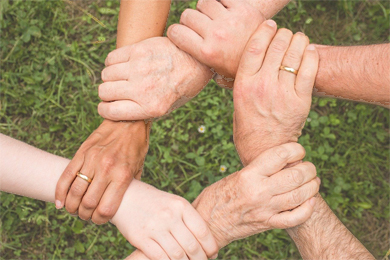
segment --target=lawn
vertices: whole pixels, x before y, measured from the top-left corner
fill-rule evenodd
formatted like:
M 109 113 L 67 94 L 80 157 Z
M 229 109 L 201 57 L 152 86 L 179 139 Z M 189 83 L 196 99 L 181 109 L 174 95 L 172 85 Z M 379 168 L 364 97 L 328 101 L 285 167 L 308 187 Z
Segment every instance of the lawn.
M 0 0 L 1 40 L 0 95 L 0 132 L 52 153 L 71 159 L 81 144 L 102 121 L 96 111 L 98 101 L 97 88 L 106 55 L 115 48 L 119 1 L 104 0 L 72 1 L 16 1 Z M 389 251 L 390 188 L 389 111 L 381 107 L 327 98 L 314 98 L 309 118 L 300 141 L 307 150 L 306 159 L 314 163 L 322 180 L 321 193 L 335 213 L 351 231 L 378 259 L 387 258 Z M 233 111 L 232 92 L 210 83 L 198 96 L 181 108 L 153 124 L 148 155 L 145 164 L 143 181 L 192 201 L 204 187 L 242 168 L 232 141 L 232 115 Z M 69 215 L 63 210 L 59 211 L 51 204 L 1 192 L 0 259 L 122 259 L 134 250 L 113 225 L 97 226 Z M 274 18 L 279 26 L 306 33 L 314 43 L 334 45 L 357 45 L 389 42 L 390 1 L 298 1 L 292 2 Z M 272 230 L 231 244 L 220 251 L 218 259 L 299 259 L 299 253 L 284 230 Z M 168 24 L 177 22 L 183 9 L 195 6 L 196 0 L 182 2 L 173 2 Z M 197 132 L 200 125 L 205 125 L 205 133 Z M 220 165 L 227 166 L 227 172 L 220 172 Z

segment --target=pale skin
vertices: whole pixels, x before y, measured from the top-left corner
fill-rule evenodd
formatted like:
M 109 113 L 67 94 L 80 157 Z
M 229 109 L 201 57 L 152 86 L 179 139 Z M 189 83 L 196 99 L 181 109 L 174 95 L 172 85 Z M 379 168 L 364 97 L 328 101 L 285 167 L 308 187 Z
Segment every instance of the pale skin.
M 64 205 L 69 213 L 77 213 L 84 220 L 90 219 L 97 224 L 102 224 L 108 221 L 114 215 L 127 188 L 133 178 L 140 179 L 144 161 L 148 148 L 149 133 L 151 124 L 142 121 L 136 122 L 116 122 L 109 120 L 105 120 L 81 146 L 61 176 L 56 189 L 56 207 L 61 209 Z M 118 24 L 117 44 L 118 48 L 141 41 L 148 38 L 162 35 L 170 7 L 170 0 L 162 1 L 122 0 L 121 5 Z M 90 185 L 80 178 L 76 178 L 77 171 L 94 180 Z
M 309 163 L 300 163 L 289 169 L 283 169 L 287 164 L 301 160 L 305 154 L 303 147 L 294 143 L 289 143 L 268 150 L 254 160 L 252 164 L 205 189 L 193 204 L 202 218 L 194 218 L 185 213 L 195 210 L 188 202 L 177 196 L 160 191 L 153 187 L 137 180 L 132 181 L 125 193 L 124 198 L 112 221 L 126 238 L 145 253 L 138 251 L 131 256 L 141 259 L 207 259 L 198 254 L 203 251 L 196 247 L 192 247 L 193 258 L 177 248 L 171 256 L 158 246 L 159 238 L 167 239 L 166 231 L 175 232 L 175 228 L 182 220 L 186 226 L 196 226 L 204 251 L 216 253 L 217 248 L 221 248 L 232 241 L 238 239 L 273 228 L 288 228 L 305 222 L 312 214 L 315 203 L 313 196 L 319 189 L 319 180 L 316 176 L 315 167 Z M 4 135 L 0 134 L 0 144 L 2 148 L 0 152 L 0 190 L 49 202 L 54 202 L 55 186 L 62 172 L 70 161 L 43 151 Z M 148 227 L 156 228 L 155 236 L 151 236 Z M 169 225 L 161 225 L 162 219 L 170 219 Z M 192 242 L 187 237 L 183 242 Z M 163 205 L 173 205 L 170 209 Z

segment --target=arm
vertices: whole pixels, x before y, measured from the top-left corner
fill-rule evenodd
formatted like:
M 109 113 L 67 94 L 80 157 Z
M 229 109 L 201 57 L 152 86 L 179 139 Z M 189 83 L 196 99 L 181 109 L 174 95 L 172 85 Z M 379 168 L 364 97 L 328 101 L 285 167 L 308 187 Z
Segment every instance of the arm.
M 105 120 L 80 147 L 73 159 L 67 167 L 59 180 L 56 190 L 56 207 L 61 209 L 64 205 L 68 211 L 72 213 L 78 211 L 79 217 L 86 220 L 91 218 L 95 223 L 100 224 L 107 222 L 114 215 L 127 188 L 134 177 L 139 179 L 142 172 L 143 163 L 148 149 L 150 123 L 146 125 L 143 121 L 135 122 L 116 122 Z M 141 41 L 149 37 L 162 35 L 170 7 L 170 0 L 161 1 L 123 0 L 121 4 L 118 26 L 118 36 L 117 47 Z M 75 177 L 78 171 L 93 180 L 90 185 L 80 178 Z
M 308 44 L 308 40 L 302 33 L 293 35 L 285 29 L 281 29 L 275 34 L 275 26 L 271 27 L 265 22 L 258 29 L 249 41 L 241 59 L 233 92 L 235 111 L 235 121 L 234 139 L 237 149 L 244 164 L 250 163 L 253 157 L 257 156 L 264 147 L 271 147 L 285 141 L 287 136 L 291 138 L 297 138 L 310 108 L 312 87 L 316 76 L 318 63 L 318 54 L 314 46 Z M 372 255 L 364 247 L 346 228 L 337 218 L 318 194 L 317 196 L 319 202 L 315 206 L 316 211 L 307 222 L 288 231 L 301 253 L 304 259 L 373 259 Z M 295 68 L 300 68 L 296 76 L 292 73 L 278 69 L 282 63 Z M 250 150 L 253 143 L 261 144 Z M 285 104 L 293 104 L 292 107 L 285 106 Z
M 304 260 L 315 259 L 375 259 L 373 256 L 349 230 L 343 224 L 332 211 L 319 194 L 318 194 L 314 212 L 310 219 L 301 225 L 287 230 L 289 234 L 294 241 L 301 255 Z
M 390 108 L 390 44 L 378 44 L 380 45 L 360 46 L 348 46 L 344 47 L 338 46 L 329 46 L 317 45 L 320 58 L 319 69 L 316 79 L 315 85 L 314 94 L 320 96 L 326 96 L 378 104 Z

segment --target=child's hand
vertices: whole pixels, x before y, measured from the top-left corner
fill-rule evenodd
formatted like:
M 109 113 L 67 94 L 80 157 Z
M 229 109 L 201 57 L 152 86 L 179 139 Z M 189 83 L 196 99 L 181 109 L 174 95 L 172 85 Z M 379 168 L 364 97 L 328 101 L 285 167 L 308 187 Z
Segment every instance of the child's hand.
M 178 196 L 161 191 L 147 184 L 134 179 L 124 196 L 122 203 L 112 221 L 128 241 L 143 252 L 148 257 L 153 260 L 170 259 L 176 259 L 205 260 L 214 255 L 218 252 L 217 244 L 206 223 L 199 214 L 188 201 Z

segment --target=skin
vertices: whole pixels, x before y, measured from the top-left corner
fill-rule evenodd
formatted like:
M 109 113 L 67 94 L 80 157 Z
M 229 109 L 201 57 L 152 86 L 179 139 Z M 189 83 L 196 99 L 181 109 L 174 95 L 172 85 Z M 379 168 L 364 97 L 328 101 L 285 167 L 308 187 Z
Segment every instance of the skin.
M 286 170 L 281 170 L 289 163 L 301 160 L 305 154 L 303 147 L 298 144 L 290 143 L 268 150 L 254 160 L 251 165 L 206 188 L 193 203 L 199 214 L 187 214 L 195 210 L 187 201 L 175 195 L 163 192 L 149 185 L 137 180 L 132 181 L 125 193 L 124 198 L 112 221 L 126 238 L 144 252 L 138 251 L 133 255 L 148 259 L 206 259 L 202 254 L 201 248 L 192 248 L 193 252 L 188 258 L 179 250 L 173 250 L 173 254 L 168 256 L 159 246 L 166 238 L 167 233 L 176 233 L 179 222 L 198 233 L 198 237 L 204 250 L 210 254 L 215 254 L 217 250 L 231 241 L 273 228 L 285 228 L 300 224 L 307 220 L 312 214 L 316 199 L 311 197 L 319 190 L 319 181 L 316 177 L 315 167 L 309 163 L 302 163 Z M 1 134 L 0 135 L 0 146 L 5 149 L 0 149 L 0 190 L 54 203 L 56 183 L 70 160 L 53 155 Z M 183 242 L 192 242 L 187 237 Z M 191 217 L 197 215 L 203 218 Z M 154 234 L 149 233 L 155 229 Z M 182 236 L 186 234 L 179 231 Z M 215 236 L 216 240 L 211 235 Z
M 159 117 L 179 107 L 199 93 L 207 83 L 213 77 L 214 73 L 211 69 L 178 48 L 173 48 L 172 43 L 166 39 L 161 38 L 139 43 L 133 50 L 130 46 L 116 50 L 109 54 L 105 76 L 110 78 L 99 87 L 99 95 L 103 102 L 99 104 L 98 112 L 102 117 L 112 120 L 129 120 L 146 119 L 152 117 Z M 248 2 L 252 6 L 260 9 L 265 17 L 271 17 L 290 1 L 253 0 Z M 148 66 L 143 67 L 143 71 L 139 69 L 138 73 L 145 76 L 134 80 L 135 73 L 128 68 L 137 68 L 139 64 L 149 61 Z M 198 1 L 197 7 L 203 9 L 215 7 L 214 0 Z M 147 84 L 149 93 L 144 92 L 139 86 Z M 257 28 L 250 19 L 244 22 L 253 25 L 253 30 Z M 237 64 L 241 55 L 239 53 L 235 55 Z M 244 46 L 251 34 L 248 34 L 246 39 L 243 43 Z M 171 32 L 171 26 L 168 31 L 168 36 Z M 143 95 L 133 95 L 139 92 Z M 155 76 L 150 78 L 149 73 Z M 170 72 L 166 69 L 171 67 Z M 126 79 L 132 78 L 131 82 Z M 111 69 L 112 65 L 116 69 Z
M 244 49 L 247 41 L 262 21 L 263 17 L 270 17 L 269 12 L 259 13 L 264 12 L 263 5 L 268 3 L 264 1 L 241 1 L 223 0 L 221 4 L 216 1 L 212 4 L 208 4 L 197 10 L 186 10 L 181 17 L 180 24 L 171 25 L 166 34 L 177 46 L 217 72 L 215 79 L 221 87 L 232 88 L 237 70 L 240 54 Z M 320 57 L 319 68 L 315 81 L 314 95 L 331 97 L 375 104 L 390 107 L 390 76 L 387 69 L 390 65 L 390 44 L 380 44 L 368 46 L 332 46 L 316 45 Z M 246 25 L 244 30 L 242 24 Z M 274 6 L 274 10 L 279 8 Z
M 80 147 L 60 178 L 56 190 L 56 207 L 61 209 L 64 205 L 69 213 L 78 213 L 80 217 L 85 220 L 91 219 L 95 224 L 103 224 L 113 217 L 119 206 L 125 191 L 134 177 L 139 179 L 142 172 L 143 162 L 148 149 L 148 143 L 151 124 L 142 121 L 136 122 L 116 122 L 109 120 L 105 120 Z M 154 36 L 162 36 L 170 6 L 170 1 L 156 1 L 122 0 L 121 5 L 118 24 L 117 47 L 132 44 Z M 75 177 L 78 171 L 94 180 L 90 185 L 80 178 Z
M 236 146 L 241 156 L 246 159 L 245 163 L 251 163 L 251 157 L 261 153 L 261 149 L 242 149 L 254 142 L 263 143 L 264 138 L 261 131 L 253 132 L 251 128 L 246 128 L 246 125 L 255 122 L 265 128 L 279 119 L 283 119 L 279 125 L 282 129 L 285 125 L 296 126 L 302 125 L 297 123 L 302 123 L 307 115 L 310 108 L 306 103 L 310 101 L 311 91 L 317 70 L 319 56 L 314 46 L 306 47 L 308 43 L 302 36 L 297 34 L 293 38 L 291 33 L 281 29 L 275 36 L 275 29 L 261 30 L 266 27 L 266 22 L 261 25 L 251 38 L 247 45 L 240 63 L 234 88 L 233 94 L 236 118 L 236 124 L 239 122 L 245 126 L 241 131 L 234 131 Z M 315 212 L 310 219 L 303 224 L 287 230 L 299 249 L 303 259 L 375 259 L 359 241 L 358 241 L 338 219 L 318 193 L 317 198 L 320 202 L 315 207 Z M 278 69 L 281 64 L 288 64 L 299 69 L 298 76 Z M 301 99 L 293 108 L 280 110 L 278 108 L 293 101 L 295 97 Z M 281 85 L 275 84 L 264 84 L 264 81 L 271 82 L 276 75 L 280 83 L 285 82 Z M 289 130 L 290 138 L 294 139 L 300 127 Z M 243 115 L 249 114 L 252 116 L 238 118 L 243 107 Z M 258 102 L 250 103 L 251 97 L 256 97 Z M 282 44 L 283 41 L 291 41 L 290 46 Z M 273 37 L 272 41 L 267 49 L 267 42 Z M 250 135 L 250 139 L 240 137 Z M 269 147 L 272 143 L 265 142 Z M 279 144 L 280 139 L 274 143 Z M 283 86 L 288 88 L 278 89 Z M 298 105 L 302 110 L 297 109 Z M 274 95 L 275 91 L 279 94 Z M 249 108 L 251 113 L 247 112 Z

